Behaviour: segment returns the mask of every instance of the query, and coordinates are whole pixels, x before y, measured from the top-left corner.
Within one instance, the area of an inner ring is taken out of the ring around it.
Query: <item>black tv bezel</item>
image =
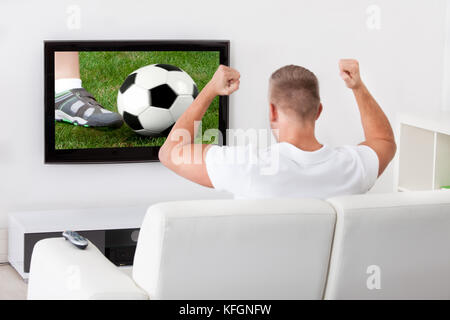
[[[112,148],[70,149],[59,150],[55,149],[54,91],[54,52],[59,51],[219,51],[221,64],[229,66],[230,62],[230,42],[226,40],[98,40],[77,41],[63,40],[46,40],[44,44],[44,89],[45,153],[44,160],[45,164],[68,163],[108,163],[147,162],[158,161],[159,146],[146,147]],[[227,96],[219,96],[219,129],[222,134],[221,144],[226,145],[226,132],[228,128],[229,100]]]

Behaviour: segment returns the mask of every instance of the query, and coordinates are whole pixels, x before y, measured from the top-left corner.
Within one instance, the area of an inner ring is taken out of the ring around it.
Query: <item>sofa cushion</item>
[[[337,197],[328,200],[336,208],[337,216],[335,235],[325,298],[330,299],[450,299],[450,191],[429,191],[427,192],[415,192]]]
[[[137,284],[149,293],[151,299],[322,299],[325,284],[335,219],[335,211],[326,201],[307,199],[274,199],[272,200],[232,200],[190,201],[161,203],[150,207],[142,225],[134,261],[133,276]]]

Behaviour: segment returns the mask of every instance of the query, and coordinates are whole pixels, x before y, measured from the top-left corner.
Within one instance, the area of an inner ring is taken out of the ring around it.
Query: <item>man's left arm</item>
[[[203,89],[192,103],[176,122],[159,152],[159,158],[162,164],[179,175],[192,181],[207,187],[213,187],[210,179],[208,175],[206,165],[204,160],[210,145],[206,144],[195,144],[194,141],[197,131],[195,124],[201,120],[215,97],[219,95],[229,95],[239,88],[239,80],[240,76],[239,72],[226,66],[220,65],[213,77]]]

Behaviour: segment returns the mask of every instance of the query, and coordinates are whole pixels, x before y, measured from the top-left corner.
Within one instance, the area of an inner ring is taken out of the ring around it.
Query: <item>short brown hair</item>
[[[278,107],[291,109],[303,120],[314,120],[320,104],[319,85],[317,77],[310,71],[304,67],[293,65],[287,65],[275,71],[270,78],[270,96],[271,102]]]

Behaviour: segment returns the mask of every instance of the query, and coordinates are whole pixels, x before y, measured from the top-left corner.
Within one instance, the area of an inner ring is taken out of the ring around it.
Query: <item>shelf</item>
[[[436,137],[435,173],[435,177],[434,188],[439,190],[442,186],[446,186],[450,185],[450,135],[446,135],[438,133],[437,132]]]
[[[397,172],[396,190],[402,192],[424,190],[439,190],[441,187],[450,185],[450,111],[420,112],[409,111],[411,112],[400,113],[397,118],[399,122],[397,127],[398,147]]]
[[[434,133],[431,131],[415,127],[408,125],[402,124],[400,131],[399,165],[399,178],[398,185],[401,186],[407,190],[412,190],[416,191],[421,190],[429,190],[433,188],[434,152]]]
[[[437,132],[446,135],[450,135],[450,111],[437,111],[425,110],[408,110],[410,111],[401,112],[397,114],[397,121],[401,124],[409,125],[415,127],[428,130],[433,132]]]
[[[98,230],[121,229],[134,228],[141,225],[143,219],[146,213],[148,206],[133,206],[129,207],[101,208],[71,210],[73,209],[40,211],[18,212],[10,213],[9,218],[13,221],[18,223],[25,233],[49,232],[63,230]]]
[[[25,280],[28,276],[32,251],[36,243],[42,239],[60,237],[63,230],[75,230],[87,238],[104,254],[114,263],[129,263],[127,259],[131,251],[116,251],[122,248],[134,246],[137,241],[137,231],[140,227],[145,216],[148,206],[133,206],[131,207],[98,208],[74,210],[70,209],[66,210],[33,211],[25,212],[15,212],[9,214],[8,235],[8,260]],[[130,272],[130,268],[124,268],[123,272]]]

